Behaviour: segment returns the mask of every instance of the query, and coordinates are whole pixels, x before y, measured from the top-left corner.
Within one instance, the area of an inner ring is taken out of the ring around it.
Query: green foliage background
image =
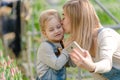
[[[103,5],[104,7],[110,11],[113,15],[114,16],[119,20],[120,23],[120,14],[119,16],[120,10],[120,4],[119,6],[120,1],[118,0],[99,0]],[[100,20],[103,25],[115,25],[116,24],[103,10],[93,1],[95,0],[91,0],[96,10],[98,17],[99,15]]]
[[[32,16],[33,16],[31,20],[30,21],[29,26],[34,25],[36,31],[39,31],[40,30],[39,23],[39,16],[40,12],[46,9],[51,8],[52,8],[51,5],[46,2],[46,0],[35,0],[33,4],[32,3],[33,12]],[[120,14],[119,16],[120,10],[120,4],[119,6],[120,1],[118,0],[98,0],[114,15],[120,22]],[[91,2],[93,5],[95,9],[100,20],[103,25],[116,25],[116,24],[103,10],[96,4],[94,0],[91,0]],[[67,1],[65,0],[60,0],[59,4],[57,4],[56,9],[58,9],[59,12],[62,13],[62,8],[63,4]],[[34,30],[30,27],[29,28],[30,30]]]

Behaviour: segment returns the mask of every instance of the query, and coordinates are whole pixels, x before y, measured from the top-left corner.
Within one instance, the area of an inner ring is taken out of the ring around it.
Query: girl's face
[[[59,21],[55,18],[54,18],[50,20],[46,25],[45,33],[44,33],[48,40],[53,42],[57,42],[63,39],[64,34],[63,29],[61,25],[60,21]]]
[[[69,34],[70,33],[71,25],[70,26],[71,22],[70,24],[70,19],[67,14],[65,10],[63,12],[63,21],[62,22],[64,31],[66,31],[64,32]]]

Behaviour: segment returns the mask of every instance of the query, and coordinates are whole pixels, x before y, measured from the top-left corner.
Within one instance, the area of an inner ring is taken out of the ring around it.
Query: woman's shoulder
[[[98,33],[102,33],[108,31],[115,32],[113,31],[116,31],[111,28],[101,27],[103,28],[100,28],[98,29]]]
[[[101,28],[98,32],[98,37],[113,36],[119,36],[119,33],[114,30],[115,29],[107,28]]]
[[[120,41],[120,34],[116,31],[114,29],[108,28],[103,28],[98,34],[97,40],[99,44],[100,43],[102,42],[102,43],[106,42],[107,39],[107,42],[114,41],[112,42],[120,43],[119,39]]]

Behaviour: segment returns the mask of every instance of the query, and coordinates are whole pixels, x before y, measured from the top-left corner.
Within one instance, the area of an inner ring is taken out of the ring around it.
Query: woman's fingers
[[[73,49],[73,51],[77,54],[75,55],[79,57],[79,59],[82,59],[83,61],[84,57],[83,56],[84,52],[78,49]]]
[[[84,58],[81,52],[76,49],[73,49],[73,52],[71,52],[70,56],[73,61],[77,66],[81,66],[84,59]]]
[[[88,51],[84,50],[85,51],[80,51],[76,49],[73,49],[73,52],[71,52],[70,56],[72,60],[77,66],[85,69],[91,71],[95,69],[95,67],[92,60],[90,55]],[[84,55],[83,56],[83,54],[84,54]]]
[[[73,53],[70,57],[71,57],[72,61],[78,66],[80,67],[80,57],[79,59],[77,55]]]

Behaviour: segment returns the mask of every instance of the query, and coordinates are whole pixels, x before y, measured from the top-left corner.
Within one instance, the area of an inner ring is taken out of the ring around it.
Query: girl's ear
[[[42,32],[45,37],[47,36],[45,31]]]

